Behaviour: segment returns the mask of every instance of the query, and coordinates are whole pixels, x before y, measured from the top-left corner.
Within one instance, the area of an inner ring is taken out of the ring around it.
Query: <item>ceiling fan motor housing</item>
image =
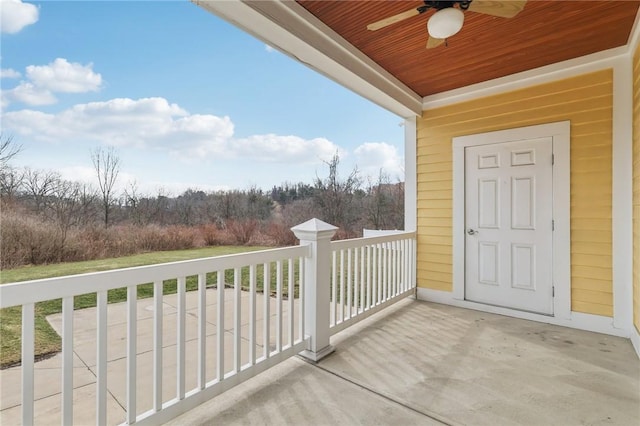
[[[449,0],[451,1],[443,0],[424,0],[424,5],[419,8],[424,8],[423,12],[429,9],[433,9],[440,10],[453,7],[456,3],[461,10],[467,10],[472,0]]]

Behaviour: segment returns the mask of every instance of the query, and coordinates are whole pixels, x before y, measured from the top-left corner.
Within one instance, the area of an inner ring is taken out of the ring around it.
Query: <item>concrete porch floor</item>
[[[174,420],[172,425],[239,424],[329,424],[333,425],[366,424],[569,425],[640,425],[640,363],[629,341],[625,339],[409,299],[335,336],[332,341],[337,351],[316,365],[293,358]]]
[[[336,352],[315,365],[294,357],[175,419],[171,424],[351,425],[356,424],[401,425],[416,424],[521,425],[640,425],[640,363],[629,340],[620,338],[441,305],[407,299],[332,337]],[[95,424],[95,308],[75,311],[74,418],[76,424]],[[107,422],[114,425],[124,421],[125,385],[125,304],[114,304],[109,307],[109,391]],[[36,363],[36,424],[60,424],[60,360],[58,356]],[[138,301],[138,408],[143,411],[151,406],[150,353],[152,339],[150,298]],[[0,371],[0,425],[20,425],[20,366]],[[170,399],[175,391],[175,298],[175,294],[164,299],[165,345],[165,396]],[[187,293],[187,390],[195,386],[196,344],[194,311],[198,294]],[[215,307],[211,304],[207,311],[208,343],[215,337]],[[60,314],[48,318],[57,330],[60,325]],[[215,372],[215,358],[207,357],[208,371]],[[228,330],[232,314],[225,321],[225,338],[233,337]]]

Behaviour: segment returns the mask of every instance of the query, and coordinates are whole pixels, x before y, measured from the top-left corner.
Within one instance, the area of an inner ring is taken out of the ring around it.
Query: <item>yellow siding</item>
[[[636,49],[633,61],[633,103],[633,150],[633,318],[636,329],[640,332],[640,44]]]
[[[420,287],[448,291],[452,291],[452,137],[567,120],[571,121],[571,240],[572,310],[612,317],[612,262],[611,253],[612,231],[611,223],[612,187],[612,70],[605,70],[572,78],[448,106],[426,110],[418,121],[417,166],[418,195],[417,210],[418,240],[418,283]],[[636,204],[637,216],[640,217],[640,205]]]

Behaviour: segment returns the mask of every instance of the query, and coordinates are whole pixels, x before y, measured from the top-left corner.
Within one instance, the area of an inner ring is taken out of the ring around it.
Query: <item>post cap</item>
[[[314,240],[318,238],[331,238],[339,228],[316,218],[313,218],[303,223],[293,227],[291,229],[299,240]]]

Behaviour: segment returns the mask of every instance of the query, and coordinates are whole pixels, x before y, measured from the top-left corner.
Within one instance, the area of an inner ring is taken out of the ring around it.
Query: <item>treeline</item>
[[[363,228],[384,229],[403,229],[404,187],[403,182],[393,182],[381,171],[376,181],[364,181],[356,168],[344,178],[339,175],[339,158],[336,154],[327,164],[328,174],[309,183],[284,183],[267,191],[254,187],[250,189],[208,192],[192,188],[175,197],[160,189],[154,195],[141,193],[135,183],[129,183],[124,191],[118,195],[114,190],[117,168],[113,176],[101,176],[112,180],[109,189],[101,184],[97,186],[65,180],[56,171],[12,168],[6,158],[0,162],[0,221],[1,231],[0,256],[3,269],[29,264],[39,264],[113,257],[148,251],[182,249],[212,245],[254,245],[277,246],[296,244],[296,240],[289,228],[314,217],[339,226],[338,238],[350,238],[360,236]]]

